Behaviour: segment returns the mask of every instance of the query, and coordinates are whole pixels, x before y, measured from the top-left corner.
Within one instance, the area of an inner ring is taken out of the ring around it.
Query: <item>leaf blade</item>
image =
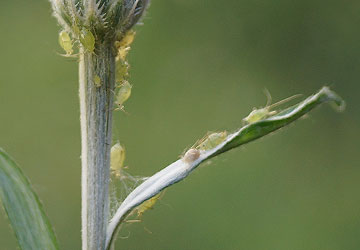
[[[304,115],[316,107],[326,102],[334,102],[340,112],[345,108],[345,103],[341,97],[327,87],[324,87],[315,94],[309,97],[303,101],[291,107],[281,111],[275,115],[265,119],[244,126],[233,133],[229,134],[224,141],[212,149],[201,152],[199,157],[195,160],[191,162],[184,161],[183,159],[179,159],[150,177],[131,192],[121,204],[108,225],[107,232],[106,248],[110,249],[118,230],[125,219],[137,206],[150,199],[163,190],[187,177],[192,171],[198,167],[201,163],[218,155],[262,137],[283,127],[290,124]]]
[[[343,111],[345,107],[345,103],[342,98],[328,88],[328,87],[324,87],[315,94],[307,98],[303,101],[278,113],[277,114],[266,119],[261,120],[257,122],[247,125],[243,127],[233,134],[233,138],[229,140],[229,139],[213,154],[209,157],[213,157],[217,155],[257,139],[277,130],[295,121],[315,108],[321,104],[327,102],[332,102],[337,106],[333,106],[339,111]],[[230,135],[228,138],[232,136]]]
[[[53,230],[48,219],[43,210],[42,205],[37,195],[33,190],[29,181],[22,172],[15,162],[8,155],[4,150],[0,148],[0,199],[14,231],[19,245],[21,249],[59,249],[57,241]]]

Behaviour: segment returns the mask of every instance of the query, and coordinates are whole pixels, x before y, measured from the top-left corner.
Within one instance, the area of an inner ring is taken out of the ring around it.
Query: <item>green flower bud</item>
[[[91,33],[96,40],[97,43],[107,42],[120,41],[131,28],[140,20],[149,4],[149,0],[67,0],[50,0],[53,10],[54,15],[57,19],[59,23],[66,32],[71,33],[75,37],[81,38],[81,31],[85,30]]]

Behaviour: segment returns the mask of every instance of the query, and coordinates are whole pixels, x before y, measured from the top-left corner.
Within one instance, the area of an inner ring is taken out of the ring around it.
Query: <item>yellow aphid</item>
[[[125,60],[127,55],[130,50],[130,47],[121,47],[118,49],[118,53],[116,59],[117,57],[117,60],[121,59],[123,61]]]
[[[118,107],[118,108],[123,110],[123,104],[127,101],[131,94],[132,85],[127,81],[123,81],[116,96],[115,103]]]
[[[93,53],[95,48],[95,38],[91,31],[87,29],[83,29],[81,32],[80,36],[79,38],[81,43],[87,51]]]
[[[95,75],[94,78],[94,83],[96,87],[100,87],[101,85],[101,80],[99,76],[97,75]]]
[[[271,111],[271,109],[275,107],[285,103],[291,100],[300,96],[302,95],[295,95],[287,98],[271,105],[270,106],[271,101],[271,97],[270,93],[266,90],[265,94],[266,94],[268,99],[267,102],[266,106],[264,108],[260,108],[258,109],[254,108],[247,117],[243,118],[243,122],[246,126],[246,124],[251,124],[258,121],[265,119],[276,114],[278,112],[276,111]]]
[[[276,114],[276,111],[270,111],[268,107],[264,107],[266,108],[262,108],[258,109],[254,108],[247,117],[243,118],[243,122],[246,124],[250,124],[267,118]]]
[[[72,41],[69,34],[65,31],[61,31],[59,34],[59,43],[61,47],[65,50],[66,54],[67,55],[71,55],[73,52],[73,46]]]
[[[212,133],[208,135],[203,139],[200,142],[196,148],[202,150],[209,150],[214,148],[224,141],[225,140],[227,136],[227,132],[225,131],[221,132],[218,132]]]
[[[80,36],[80,29],[75,23],[72,27],[73,33],[74,31],[75,36],[78,36],[76,37]]]
[[[125,148],[119,143],[114,144],[111,149],[110,160],[110,169],[114,171],[116,175],[116,176],[120,177],[121,175],[121,171],[124,165],[125,157]]]
[[[123,47],[127,47],[131,45],[134,40],[136,33],[134,30],[130,30],[130,32],[129,30],[120,42],[119,40],[119,46]]]
[[[161,192],[159,193],[148,200],[144,202],[140,205],[138,206],[137,211],[138,217],[141,217],[145,211],[146,211],[153,208],[155,204],[160,198],[162,193]]]
[[[120,60],[120,59],[124,61],[126,57],[129,50],[130,50],[130,46],[134,39],[136,32],[132,30],[131,30],[126,33],[126,35],[121,39],[123,40],[117,41],[115,42],[115,46],[117,50],[117,55],[116,60]]]
[[[198,149],[192,148],[188,150],[185,154],[183,158],[183,160],[187,163],[191,163],[198,159],[200,156],[200,151]]]

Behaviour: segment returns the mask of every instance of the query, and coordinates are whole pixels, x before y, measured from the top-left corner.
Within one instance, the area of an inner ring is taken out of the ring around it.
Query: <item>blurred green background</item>
[[[242,119],[252,108],[264,105],[266,100],[262,90],[266,87],[271,93],[274,101],[299,93],[311,94],[324,85],[329,85],[347,100],[347,110],[338,115],[326,104],[292,126],[217,158],[209,165],[201,167],[184,181],[170,188],[155,208],[143,215],[143,222],[126,226],[119,235],[130,237],[117,240],[117,249],[161,249],[296,250],[310,249],[323,250],[345,250],[360,249],[360,132],[359,82],[360,76],[360,2],[356,0],[340,1],[318,0],[230,0],[226,1],[210,0],[193,1],[189,0],[153,1],[142,26],[137,26],[137,36],[129,56],[133,94],[125,106],[130,115],[119,112],[115,113],[114,138],[126,145],[128,171],[134,175],[151,175],[176,159],[187,148],[208,131],[239,128]],[[76,60],[61,57],[56,53],[63,53],[57,42],[59,28],[51,14],[50,5],[46,0],[36,1],[14,0],[2,1],[0,11],[0,145],[15,158],[29,178],[41,198],[59,239],[62,249],[80,249],[80,143],[77,68]],[[16,249],[16,241],[2,210],[0,217],[0,249]]]

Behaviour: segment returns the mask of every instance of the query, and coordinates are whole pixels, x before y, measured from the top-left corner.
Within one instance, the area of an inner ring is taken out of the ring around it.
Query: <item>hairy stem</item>
[[[82,148],[81,152],[82,168],[82,250],[101,250],[105,249],[106,229],[109,212],[109,202],[108,198],[110,153],[112,134],[112,121],[113,95],[115,79],[115,57],[113,49],[110,44],[101,44],[97,48],[95,53],[84,52],[84,48],[80,48],[79,77],[80,111],[81,129],[81,140]]]

